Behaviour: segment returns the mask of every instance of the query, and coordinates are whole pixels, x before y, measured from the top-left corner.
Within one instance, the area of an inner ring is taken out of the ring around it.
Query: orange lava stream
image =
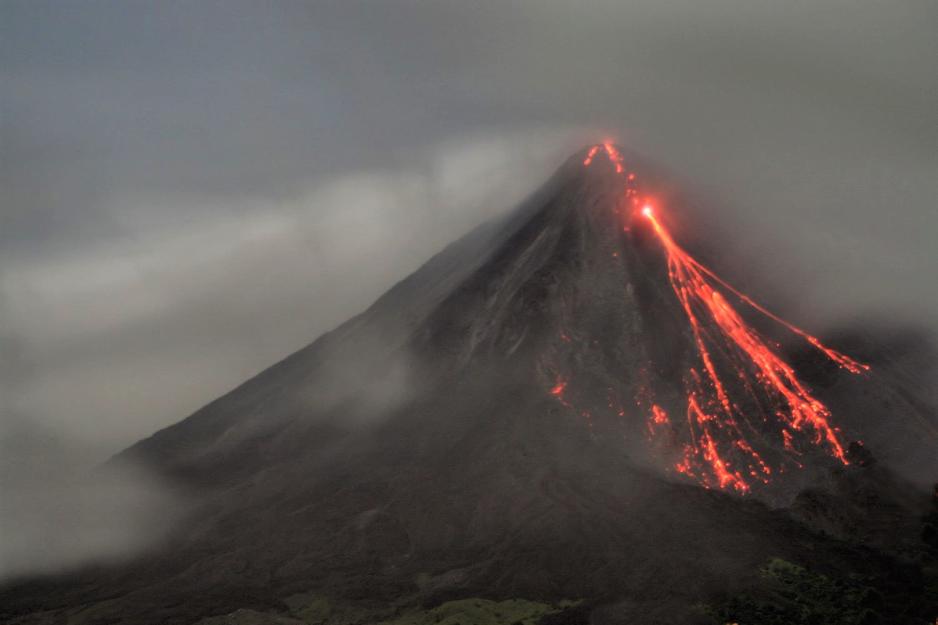
[[[669,282],[689,322],[700,366],[690,366],[685,374],[686,414],[688,436],[681,451],[683,456],[674,468],[705,486],[749,492],[753,479],[767,484],[774,470],[755,448],[757,442],[765,442],[764,425],[774,423],[779,427],[778,437],[787,460],[802,466],[790,456],[802,455],[795,443],[802,439],[824,449],[843,464],[848,463],[839,432],[831,423],[831,412],[798,378],[794,369],[779,356],[756,330],[748,325],[717,288],[721,287],[747,305],[803,339],[841,368],[855,374],[870,370],[868,366],[822,344],[820,340],[776,315],[726,282],[692,257],[676,243],[648,204],[640,212],[651,225],[666,254]],[[652,437],[663,428],[676,428],[663,408],[645,398],[636,398],[639,406],[650,406],[648,430]],[[611,142],[591,146],[583,165],[588,167],[600,151],[604,152],[617,174],[625,174],[623,156]],[[638,203],[634,172],[624,176],[626,183],[625,195],[637,209]],[[551,393],[567,406],[564,393],[568,382],[559,380]],[[762,424],[749,418],[754,410]],[[719,354],[722,367],[716,365],[714,354]],[[742,408],[733,396],[747,403]]]
[[[623,158],[621,154],[613,144],[609,142],[604,142],[602,145],[610,161],[614,164],[616,173],[620,174],[624,172]]]
[[[771,470],[747,439],[740,421],[751,427],[740,407],[731,400],[725,383],[715,365],[710,346],[716,345],[721,354],[729,356],[736,376],[745,386],[755,405],[759,405],[759,395],[769,399],[781,428],[780,436],[786,449],[792,450],[793,432],[809,433],[812,443],[824,447],[842,463],[847,464],[843,443],[830,421],[831,412],[798,378],[792,367],[784,361],[754,329],[747,325],[713,284],[722,285],[746,303],[805,339],[839,366],[853,373],[868,370],[867,366],[823,345],[820,340],[776,316],[728,284],[698,262],[676,243],[648,205],[642,209],[642,214],[651,224],[666,253],[669,280],[690,324],[705,376],[692,367],[686,381],[688,401],[687,417],[693,441],[685,446],[683,459],[676,469],[710,486],[714,477],[721,488],[731,487],[743,493],[751,489],[746,476],[766,481]],[[731,454],[739,460],[738,468],[728,459]],[[721,446],[732,448],[721,452]],[[731,444],[720,443],[728,438]]]
[[[596,154],[598,153],[599,147],[598,145],[591,147],[586,157],[583,162],[583,165],[586,167],[590,166]]]

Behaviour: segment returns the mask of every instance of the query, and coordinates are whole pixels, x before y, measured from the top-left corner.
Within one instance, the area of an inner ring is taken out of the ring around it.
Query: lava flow
[[[623,158],[621,154],[615,146],[609,142],[604,143],[592,146],[588,152],[586,157],[583,162],[584,166],[589,167],[601,148],[604,150],[611,163],[614,165],[616,173],[620,174],[624,172]]]
[[[738,402],[731,401],[727,386],[716,367],[712,351],[717,349],[732,366],[731,375],[741,383],[753,406],[770,405],[775,418],[780,427],[779,436],[784,448],[793,451],[792,440],[796,434],[808,433],[813,443],[824,447],[842,463],[847,464],[844,448],[837,431],[830,421],[830,411],[798,378],[795,372],[752,327],[748,325],[714,285],[723,286],[745,303],[806,340],[837,365],[853,373],[859,373],[869,367],[821,344],[820,340],[776,316],[725,282],[693,258],[673,240],[650,206],[645,205],[640,212],[650,223],[666,253],[669,281],[690,324],[699,359],[699,367],[690,367],[686,375],[687,417],[691,440],[685,446],[677,470],[709,484],[714,477],[719,486],[749,491],[749,477],[766,481],[772,470],[747,439],[747,433],[758,431]],[[738,459],[738,465],[727,460],[731,455]]]
[[[648,203],[639,212],[650,225],[666,256],[669,283],[690,326],[696,352],[683,377],[686,425],[675,422],[659,404],[650,404],[648,429],[653,437],[663,428],[669,428],[682,456],[673,468],[706,486],[749,492],[753,481],[768,483],[775,463],[792,461],[803,452],[803,442],[819,447],[844,464],[849,464],[839,431],[831,422],[831,412],[799,379],[794,370],[755,329],[746,323],[719,288],[806,341],[836,365],[856,375],[870,368],[822,344],[820,340],[765,309],[693,258],[676,243]],[[591,147],[583,166],[588,166],[602,149],[619,175],[624,173],[623,157],[610,142]],[[637,208],[634,172],[626,174],[626,195]],[[649,408],[644,397],[636,403]]]

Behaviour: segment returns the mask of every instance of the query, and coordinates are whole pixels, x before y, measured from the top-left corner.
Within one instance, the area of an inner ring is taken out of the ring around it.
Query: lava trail
[[[588,167],[603,152],[625,182],[625,195],[638,212],[628,216],[646,220],[665,254],[669,284],[688,322],[695,351],[683,375],[684,420],[670,418],[665,409],[643,397],[636,402],[648,410],[648,430],[653,438],[667,429],[680,457],[672,468],[705,486],[749,492],[754,482],[769,483],[773,474],[788,464],[800,465],[796,459],[809,445],[822,449],[842,463],[848,464],[840,432],[832,423],[830,409],[813,394],[771,343],[743,319],[727,298],[733,298],[803,339],[836,365],[857,375],[870,367],[822,344],[820,340],[766,309],[697,261],[672,238],[650,204],[639,205],[634,173],[626,173],[623,157],[613,144],[607,142],[591,147],[583,164]]]

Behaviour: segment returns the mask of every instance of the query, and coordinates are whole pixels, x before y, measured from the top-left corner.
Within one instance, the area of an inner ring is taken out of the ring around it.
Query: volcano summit
[[[843,334],[834,346],[774,314],[697,259],[719,257],[703,241],[683,240],[681,198],[664,192],[666,177],[609,142],[576,153],[543,187],[507,217],[485,224],[454,243],[378,299],[369,309],[189,417],[126,450],[113,461],[143,463],[185,493],[189,508],[167,542],[120,566],[88,568],[63,578],[19,580],[0,590],[5,620],[18,623],[420,623],[428,622],[556,623],[929,623],[938,615],[938,509],[928,490],[908,476],[938,477],[938,442],[932,409],[898,380],[875,340]]]

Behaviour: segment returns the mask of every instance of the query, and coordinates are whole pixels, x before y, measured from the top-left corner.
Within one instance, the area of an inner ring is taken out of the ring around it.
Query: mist
[[[801,323],[823,331],[870,315],[934,332],[938,262],[932,242],[938,227],[938,77],[936,73],[938,6],[925,0],[885,4],[839,0],[785,3],[608,2],[440,3],[88,3],[6,2],[0,10],[0,186],[0,308],[2,443],[22,458],[4,468],[2,552],[18,572],[73,564],[138,548],[161,531],[150,526],[138,496],[152,490],[147,478],[132,472],[92,492],[69,488],[58,476],[89,470],[129,444],[179,419],[350,317],[456,237],[521,200],[575,149],[608,136],[673,171],[714,215],[726,257],[734,259],[746,288],[782,306]],[[64,511],[107,499],[118,546],[99,540],[105,517],[74,515],[79,548],[47,542],[69,526],[35,524],[65,492]],[[13,549],[29,527],[31,545],[49,544],[47,555],[30,564]],[[25,440],[55,441],[39,447],[22,444]]]
[[[86,565],[118,562],[155,545],[168,534],[183,509],[183,500],[142,468],[126,464],[88,471],[86,464],[89,451],[71,439],[61,437],[54,431],[43,430],[31,421],[15,421],[5,415],[4,434],[0,441],[0,490],[2,497],[0,508],[0,582],[32,575],[67,572]]]

